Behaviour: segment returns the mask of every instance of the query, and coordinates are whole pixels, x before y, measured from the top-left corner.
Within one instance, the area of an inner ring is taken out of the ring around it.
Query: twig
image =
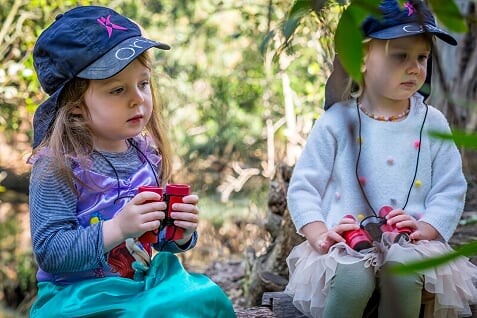
[[[232,165],[233,170],[238,174],[238,178],[231,175],[227,176],[225,182],[220,185],[218,189],[221,193],[221,201],[226,203],[229,199],[230,195],[233,191],[237,192],[241,190],[244,185],[251,177],[260,173],[260,170],[256,168],[247,168],[245,169],[241,168],[238,162],[233,162]]]

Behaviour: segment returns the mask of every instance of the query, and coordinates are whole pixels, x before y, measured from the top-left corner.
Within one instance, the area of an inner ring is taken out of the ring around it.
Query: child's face
[[[153,109],[153,101],[150,84],[151,71],[137,60],[134,60],[131,64],[118,74],[108,79],[100,80],[91,80],[84,98],[87,107],[91,117],[88,123],[94,134],[94,149],[115,152],[125,151],[127,147],[125,140],[140,134],[143,129],[150,119]]]
[[[407,99],[415,93],[425,82],[427,71],[427,62],[430,52],[430,42],[423,36],[413,36],[390,40],[372,40],[369,45],[365,66],[366,70],[364,74],[365,88],[365,94],[372,94],[376,97],[394,100],[402,100]]]

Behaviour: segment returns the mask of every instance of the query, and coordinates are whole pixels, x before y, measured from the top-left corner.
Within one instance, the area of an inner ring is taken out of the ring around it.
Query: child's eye
[[[405,53],[397,53],[392,56],[399,61],[405,61],[407,58],[407,54]]]
[[[151,83],[147,80],[148,81],[144,81],[139,84],[139,87],[143,89],[148,88],[150,84]]]
[[[117,95],[121,94],[124,90],[121,86],[120,88],[113,89],[110,93],[113,95]]]
[[[420,62],[424,62],[428,59],[428,55],[426,54],[422,54],[424,55],[419,55],[418,59]]]

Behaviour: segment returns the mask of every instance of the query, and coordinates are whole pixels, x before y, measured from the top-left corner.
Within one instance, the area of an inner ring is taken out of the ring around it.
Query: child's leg
[[[406,253],[403,249],[403,253],[394,253],[395,260],[389,260],[380,272],[379,277],[380,300],[379,309],[379,317],[415,318],[420,316],[419,315],[421,304],[422,291],[424,280],[423,275],[412,273],[403,275],[391,273],[388,269],[391,266],[399,264],[397,261],[404,261],[409,257],[409,253]]]
[[[366,268],[363,261],[353,264],[338,264],[335,275],[332,279],[328,296],[327,297],[323,317],[345,317],[350,318],[354,317],[361,318],[364,310],[375,288],[375,277],[373,267]]]

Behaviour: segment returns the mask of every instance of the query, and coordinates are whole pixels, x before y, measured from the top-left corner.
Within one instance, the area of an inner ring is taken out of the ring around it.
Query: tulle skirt
[[[38,296],[30,311],[30,317],[127,317],[148,318],[165,317],[169,318],[206,317],[217,317],[224,318],[235,317],[232,304],[220,287],[204,275],[188,273],[175,255],[167,252],[160,252],[153,258],[150,269],[141,280],[136,280],[119,277],[111,277],[86,280],[66,286],[60,286],[46,282],[39,283]]]
[[[451,253],[453,249],[446,243],[435,241],[420,241],[416,243],[410,243],[402,240],[394,245],[383,242],[361,253],[354,250],[344,243],[335,244],[326,255],[322,255],[315,251],[307,241],[300,244],[293,249],[287,259],[290,275],[289,282],[286,288],[285,292],[293,297],[293,304],[308,317],[322,317],[325,302],[330,286],[330,282],[334,275],[338,264],[350,264],[361,262],[367,267],[372,267],[376,273],[388,260],[397,261],[402,263],[429,258]],[[434,318],[446,318],[472,315],[469,304],[477,304],[477,267],[464,257],[460,257],[440,266],[416,272],[424,277],[424,289],[434,295]],[[396,255],[406,255],[405,260]]]

